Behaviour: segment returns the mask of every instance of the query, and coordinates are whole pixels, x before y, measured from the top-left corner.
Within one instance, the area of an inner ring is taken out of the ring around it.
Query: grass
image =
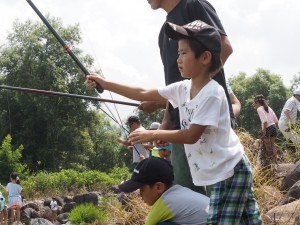
[[[32,188],[29,193],[31,198],[43,196],[64,195],[71,190],[71,194],[95,190],[105,193],[104,204],[99,208],[100,212],[101,218],[96,218],[93,214],[88,216],[93,218],[93,220],[86,220],[82,213],[86,210],[87,206],[83,206],[76,214],[79,220],[86,221],[82,223],[75,222],[72,224],[84,224],[101,225],[139,225],[145,223],[145,219],[150,209],[142,200],[137,193],[133,193],[124,197],[115,195],[108,191],[110,185],[118,183],[126,177],[130,177],[129,171],[121,169],[117,169],[107,176],[103,174],[93,171],[87,172],[83,174],[79,174],[72,171],[62,171],[62,174],[42,174],[32,179],[33,182],[28,182],[28,188]],[[246,132],[238,131],[238,135],[245,149],[246,154],[251,162],[253,169],[254,193],[258,203],[263,221],[265,225],[279,224],[270,221],[266,215],[268,211],[276,206],[282,199],[284,194],[280,190],[281,178],[276,176],[274,166],[267,168],[260,168],[256,166],[258,150],[254,146],[255,139]],[[291,163],[295,161],[295,157],[299,156],[299,148],[294,155],[287,149],[282,149],[283,145],[278,143],[277,148],[285,153],[281,154],[280,163]],[[59,184],[55,181],[57,177],[62,178],[63,174],[67,178],[67,183],[61,181]],[[120,198],[127,204],[122,204],[118,198]],[[68,187],[68,182],[73,188]],[[41,181],[37,183],[37,177]],[[52,190],[51,194],[48,190]],[[42,189],[46,192],[41,192]],[[103,180],[105,185],[102,184]],[[49,186],[44,186],[48,184]],[[102,191],[104,186],[104,191]]]

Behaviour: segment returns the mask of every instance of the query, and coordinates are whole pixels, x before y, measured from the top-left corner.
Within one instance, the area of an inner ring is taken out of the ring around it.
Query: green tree
[[[152,122],[157,122],[161,123],[161,122],[163,118],[164,113],[164,109],[159,109],[152,113],[146,113],[140,110],[135,110],[135,114],[137,114],[140,119],[141,122],[143,126],[147,129],[149,128]]]
[[[26,164],[22,164],[21,162],[23,147],[22,145],[17,148],[18,149],[13,150],[11,143],[12,139],[10,135],[7,135],[3,141],[1,146],[0,149],[0,169],[1,173],[0,174],[0,181],[1,183],[9,181],[9,177],[12,172],[17,172],[22,178],[23,179],[27,177],[29,172]]]
[[[282,108],[288,96],[288,90],[284,85],[280,76],[281,75],[273,74],[268,70],[262,69],[257,69],[257,71],[254,75],[248,76],[244,73],[240,73],[240,74],[229,79],[229,83],[242,105],[241,114],[237,119],[238,126],[244,129],[254,136],[258,137],[261,125],[260,120],[256,111],[252,104],[255,96],[259,94],[263,94],[267,100],[267,104],[273,109],[278,118],[279,118]]]
[[[298,72],[298,75],[294,75],[293,78],[291,82],[291,86],[290,90],[292,93],[292,91],[297,89],[300,88],[300,72]]]
[[[101,107],[101,103],[92,103],[79,99],[29,94],[20,92],[1,90],[0,103],[2,111],[0,115],[0,138],[4,138],[9,133],[13,138],[13,146],[24,145],[23,161],[27,163],[31,170],[57,170],[64,167],[85,170],[90,155],[95,151],[96,138],[102,135],[101,131],[95,132],[99,127],[104,119],[96,110]],[[87,87],[82,72],[69,56],[64,51],[53,35],[47,29],[44,24],[28,20],[23,23],[16,21],[13,26],[13,31],[7,37],[8,42],[0,48],[0,64],[1,84],[24,87],[87,95],[95,95],[95,91]],[[87,55],[83,55],[82,51],[76,47],[82,41],[78,25],[63,27],[60,20],[48,18],[51,24],[72,49],[74,53],[87,68],[92,67],[93,59]],[[110,151],[115,152],[117,148],[109,149],[112,146],[107,146]],[[118,131],[112,127],[111,132]]]

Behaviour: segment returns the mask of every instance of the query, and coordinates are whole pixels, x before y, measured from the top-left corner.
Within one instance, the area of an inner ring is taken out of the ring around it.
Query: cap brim
[[[190,37],[190,36],[186,30],[182,27],[172,23],[168,22],[165,25],[165,33],[172,39],[177,40],[184,37]]]
[[[129,193],[134,191],[142,187],[143,185],[144,187],[144,183],[137,182],[132,180],[129,180],[122,183],[123,184],[118,185],[118,187],[122,192]]]

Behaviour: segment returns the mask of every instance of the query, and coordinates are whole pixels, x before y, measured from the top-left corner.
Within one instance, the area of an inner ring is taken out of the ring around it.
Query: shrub
[[[77,225],[93,223],[93,222],[98,221],[100,222],[105,221],[106,217],[106,212],[102,210],[98,207],[92,204],[83,204],[76,207],[70,212],[69,219],[70,220],[72,224]]]

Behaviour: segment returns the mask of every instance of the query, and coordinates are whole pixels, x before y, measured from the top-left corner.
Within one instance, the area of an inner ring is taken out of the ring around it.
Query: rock
[[[94,192],[89,192],[87,193],[79,194],[73,197],[73,201],[77,203],[78,204],[80,204],[91,203],[95,205],[99,205],[101,201],[101,199],[99,202],[99,197],[98,193]]]
[[[46,219],[40,218],[36,218],[31,220],[31,225],[53,225],[53,223]]]
[[[69,202],[71,203],[66,203],[63,207],[63,212],[69,212],[78,204],[75,202]]]
[[[288,191],[294,184],[295,183],[299,180],[300,180],[300,161],[298,161],[288,172],[286,176],[283,178],[281,188],[282,191]]]
[[[277,206],[266,213],[266,216],[268,220],[271,224],[277,224],[294,225],[294,223],[297,217],[299,218],[300,214],[300,200],[298,200],[291,203],[285,205],[279,206]]]
[[[300,181],[297,181],[288,191],[282,200],[279,204],[280,205],[284,205],[292,202],[296,200],[300,199]]]
[[[57,216],[57,221],[62,224],[65,224],[69,221],[68,216],[69,218],[69,213],[63,213]]]

